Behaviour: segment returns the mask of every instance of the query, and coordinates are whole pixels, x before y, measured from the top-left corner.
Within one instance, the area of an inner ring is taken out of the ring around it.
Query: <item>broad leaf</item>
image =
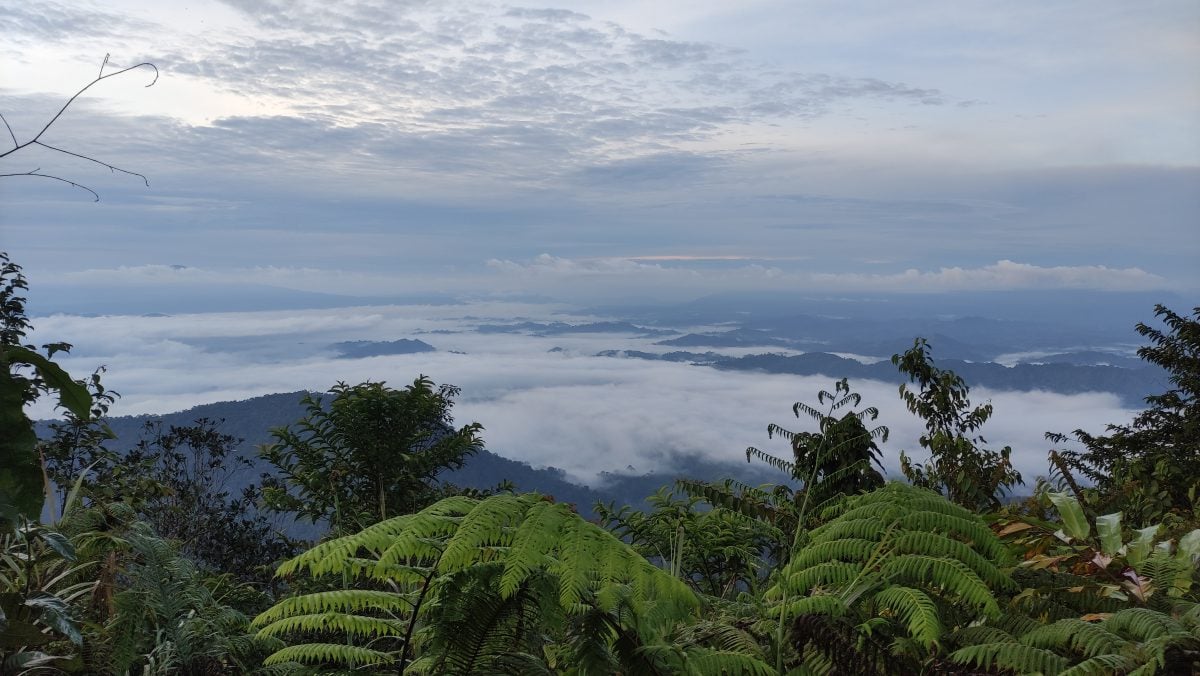
[[[35,592],[25,600],[25,605],[36,610],[38,619],[63,635],[77,645],[82,645],[82,637],[71,613],[71,608],[66,602],[54,595],[44,592]]]
[[[1122,545],[1121,512],[1096,517],[1096,529],[1101,542],[1102,553],[1111,557],[1117,554]]]
[[[1079,502],[1074,496],[1060,492],[1051,492],[1046,494],[1058,510],[1063,522],[1064,530],[1072,539],[1081,540],[1088,538],[1091,532],[1090,526]]]
[[[1134,538],[1129,544],[1127,550],[1127,559],[1130,564],[1136,566],[1146,559],[1152,548],[1154,540],[1160,527],[1158,524],[1137,530],[1136,529]]]
[[[33,366],[46,384],[57,391],[61,406],[82,420],[89,420],[92,403],[92,398],[86,387],[74,381],[60,366],[34,351],[18,346],[5,346],[3,349],[8,363],[21,363]]]

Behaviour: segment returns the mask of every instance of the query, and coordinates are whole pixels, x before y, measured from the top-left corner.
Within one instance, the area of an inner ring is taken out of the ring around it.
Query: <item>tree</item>
[[[968,397],[969,389],[963,379],[951,371],[937,368],[930,354],[932,349],[924,338],[918,338],[911,349],[902,354],[893,355],[892,361],[919,389],[915,391],[907,383],[899,385],[900,394],[908,410],[924,420],[927,432],[919,438],[919,444],[930,452],[930,460],[923,466],[914,465],[905,453],[901,451],[901,468],[906,477],[916,485],[945,493],[953,502],[973,510],[984,511],[995,509],[1002,505],[998,495],[1023,481],[1011,462],[1011,448],[1006,446],[997,452],[980,447],[987,441],[976,433],[993,414],[991,403],[972,407]]]
[[[603,528],[586,521],[568,507],[535,494],[500,494],[481,500],[461,496],[447,497],[417,513],[393,517],[356,533],[324,542],[279,567],[280,576],[305,574],[324,584],[344,584],[347,579],[380,587],[324,590],[283,599],[253,620],[260,637],[286,638],[291,644],[264,660],[267,666],[292,662],[331,668],[442,674],[551,673],[547,660],[581,674],[669,673],[645,647],[656,643],[673,624],[695,615],[698,599],[685,584],[659,569]]]
[[[254,464],[236,451],[242,440],[219,431],[220,422],[202,418],[191,425],[164,429],[160,421],[145,424],[146,437],[121,457],[122,464],[148,468],[146,475],[134,490],[148,481],[158,489],[147,494],[131,496],[141,516],[159,536],[177,543],[181,553],[207,572],[227,572],[242,580],[269,580],[269,568],[295,551],[293,545],[256,511],[261,489],[253,483],[244,487],[240,494],[232,493],[227,485],[239,471],[248,471]],[[102,475],[98,481],[99,486],[108,483]]]
[[[93,398],[89,418],[80,418],[70,411],[64,411],[62,419],[51,421],[48,425],[50,436],[39,442],[39,451],[45,471],[51,484],[58,492],[58,499],[51,506],[51,518],[64,513],[69,493],[68,488],[79,480],[84,490],[96,485],[95,475],[104,475],[109,482],[116,477],[118,469],[125,469],[133,476],[142,476],[141,468],[122,464],[117,454],[106,448],[105,443],[116,438],[105,420],[109,410],[120,394],[104,387],[101,377],[106,368],[100,367],[83,383]]]
[[[1,113],[0,119],[4,124],[13,143],[13,148],[0,152],[0,159],[32,146],[37,146],[50,151],[85,160],[103,166],[113,172],[119,172],[141,178],[148,188],[148,180],[144,175],[115,166],[86,155],[73,152],[50,144],[42,140],[47,131],[59,120],[76,99],[94,85],[104,80],[145,67],[153,70],[154,78],[146,87],[154,86],[158,78],[157,66],[146,62],[105,74],[104,70],[108,65],[110,55],[106,55],[100,67],[98,76],[74,94],[44,126],[29,140],[22,142],[18,140],[12,128]],[[86,186],[56,175],[40,173],[39,167],[25,172],[0,174],[0,178],[34,177],[46,179],[68,184],[86,191],[92,195],[95,201],[99,201],[99,194],[94,190]]]
[[[861,403],[861,396],[851,391],[846,378],[836,382],[834,392],[823,391],[818,392],[818,408],[799,401],[793,405],[793,413],[799,419],[802,412],[817,423],[818,432],[792,432],[776,424],[768,424],[768,436],[779,436],[790,442],[793,460],[786,461],[752,447],[746,450],[747,460],[757,458],[790,473],[793,479],[803,483],[804,492],[811,492],[818,502],[840,495],[852,495],[881,487],[885,483],[880,462],[881,452],[875,441],[886,442],[889,432],[884,425],[869,429],[864,422],[877,420],[878,410],[872,406],[857,412],[852,409]],[[847,410],[839,417],[836,413]]]
[[[22,517],[36,519],[40,517],[48,488],[37,449],[37,440],[32,422],[25,413],[25,406],[52,391],[57,391],[59,405],[83,421],[89,418],[93,400],[85,386],[74,381],[52,358],[56,352],[66,352],[71,346],[65,343],[44,344],[45,355],[40,354],[34,346],[21,343],[31,326],[25,314],[25,299],[20,293],[28,288],[19,266],[11,262],[6,253],[0,251],[0,532],[8,532]]]
[[[1015,588],[1004,568],[1011,565],[1011,555],[978,516],[932,492],[894,481],[874,491],[842,500],[824,510],[825,523],[814,531],[774,579],[775,584],[765,592],[769,617],[789,626],[792,650],[785,667],[801,669],[798,673],[921,673],[921,665],[935,653],[947,632],[1002,613],[997,593]]]
[[[791,443],[792,459],[787,460],[752,447],[745,449],[747,461],[759,460],[787,474],[802,486],[797,491],[785,483],[754,488],[728,478],[721,484],[680,479],[675,484],[688,495],[701,497],[714,505],[758,520],[783,534],[773,545],[769,554],[776,562],[785,563],[804,531],[813,507],[842,496],[856,494],[883,486],[884,478],[878,470],[881,452],[875,441],[886,442],[889,432],[886,426],[867,427],[867,423],[878,418],[878,410],[871,406],[856,412],[853,408],[861,404],[861,396],[851,391],[847,378],[836,382],[834,392],[818,391],[818,408],[801,402],[793,404],[793,413],[798,418],[805,414],[817,423],[818,432],[792,432],[774,423],[767,425],[768,437],[780,436]],[[834,414],[845,411],[840,417]]]
[[[478,422],[454,429],[451,410],[459,389],[449,385],[435,386],[431,380],[422,375],[403,390],[391,389],[381,382],[351,386],[340,383],[329,391],[333,396],[327,407],[319,397],[305,396],[306,416],[293,426],[272,430],[276,442],[262,447],[259,454],[278,469],[279,478],[264,478],[264,502],[273,510],[296,513],[315,522],[326,519],[336,532],[349,532],[396,515],[413,512],[441,497],[435,476],[444,469],[460,468],[468,457],[484,447]]]
[[[1149,408],[1139,413],[1129,425],[1108,425],[1106,434],[1094,436],[1077,429],[1073,436],[1086,447],[1084,451],[1057,450],[1067,468],[1081,473],[1095,484],[1095,493],[1101,510],[1127,510],[1146,523],[1159,520],[1169,512],[1195,521],[1200,503],[1200,307],[1193,308],[1193,316],[1180,315],[1158,304],[1154,313],[1167,326],[1163,329],[1139,323],[1135,329],[1151,343],[1137,350],[1139,357],[1166,370],[1173,387],[1162,394],[1145,398]],[[1064,441],[1066,436],[1051,434],[1052,441]]]
[[[779,530],[767,524],[720,507],[705,508],[700,497],[678,498],[665,487],[646,499],[654,509],[644,512],[624,506],[619,509],[610,504],[597,503],[594,508],[603,526],[624,538],[645,558],[658,561],[676,577],[691,585],[697,593],[724,599],[732,599],[742,592],[756,589],[763,568],[762,554],[782,537]]]

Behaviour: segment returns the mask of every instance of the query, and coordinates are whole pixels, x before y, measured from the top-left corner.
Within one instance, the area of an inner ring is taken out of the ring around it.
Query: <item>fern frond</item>
[[[1104,654],[1087,659],[1060,672],[1058,676],[1109,676],[1113,674],[1129,674],[1135,671],[1139,666],[1137,661],[1123,655],[1111,654]]]
[[[757,657],[739,652],[692,647],[686,650],[683,673],[698,676],[707,676],[718,674],[725,676],[770,676],[775,673],[772,667]]]
[[[388,653],[351,645],[324,643],[307,643],[305,644],[285,647],[266,658],[263,663],[266,666],[278,665],[290,662],[297,662],[303,664],[319,664],[332,663],[352,669],[392,664],[394,657]]]
[[[554,549],[556,539],[566,517],[562,510],[547,502],[539,502],[530,508],[514,534],[510,548],[505,558],[505,569],[500,584],[501,594],[506,597],[511,595],[534,570],[544,568],[551,564],[552,560],[548,553]],[[606,579],[616,579],[615,565],[606,566]],[[623,554],[624,550],[620,548],[609,548],[609,552]]]
[[[1056,649],[1071,649],[1088,658],[1096,657],[1101,655],[1120,653],[1129,645],[1128,641],[1100,624],[1091,623],[1075,618],[1066,618],[1036,629],[1021,637],[1021,643],[1041,648]]]
[[[304,568],[313,576],[335,572],[340,573],[345,560],[353,556],[361,549],[376,551],[390,544],[395,534],[402,531],[412,519],[414,515],[404,515],[377,523],[356,534],[335,538],[318,544],[299,555],[282,563],[276,570],[277,577],[289,577]]]
[[[849,584],[862,572],[862,566],[856,563],[833,561],[828,561],[812,565],[787,574],[785,580],[789,594],[807,594],[811,591],[818,588],[840,588]],[[781,595],[778,590],[772,589],[765,596],[766,600],[771,601],[778,599]]]
[[[802,568],[819,563],[833,561],[842,561],[856,563],[866,562],[879,545],[878,540],[854,538],[843,538],[832,540],[815,541],[796,554],[789,563],[789,568]],[[877,538],[882,533],[875,533]]]
[[[447,541],[437,566],[439,573],[455,573],[478,561],[481,550],[508,546],[512,537],[512,529],[525,515],[530,506],[530,501],[527,497],[501,493],[487,498],[479,502],[462,518],[454,532]]]
[[[748,462],[753,459],[757,459],[782,472],[792,475],[795,470],[795,463],[762,451],[754,447],[748,447],[745,452],[746,457]]]
[[[252,626],[262,627],[281,619],[299,615],[312,615],[329,612],[344,613],[355,613],[367,609],[388,612],[398,613],[411,609],[412,602],[401,595],[388,591],[357,589],[342,589],[307,594],[285,598],[253,620]]]
[[[964,647],[950,654],[949,659],[960,664],[967,664],[979,668],[1003,668],[1022,674],[1043,674],[1048,676],[1062,672],[1069,664],[1069,660],[1049,650],[1014,642],[994,643]]]
[[[910,554],[890,559],[881,566],[881,574],[891,579],[945,589],[988,616],[995,617],[1000,614],[999,606],[986,584],[966,564],[954,559],[915,554]]]
[[[272,622],[259,629],[257,636],[261,638],[276,637],[296,632],[334,631],[357,637],[371,638],[402,635],[408,622],[400,620],[378,618],[334,612],[324,612],[312,614],[287,616]]]
[[[1178,621],[1163,613],[1145,608],[1129,608],[1115,613],[1103,622],[1104,628],[1111,632],[1131,637],[1139,641],[1145,641],[1169,636],[1190,635],[1187,631]]]
[[[909,635],[927,648],[932,648],[941,640],[942,629],[937,606],[928,595],[917,589],[901,586],[891,586],[874,595],[873,601],[894,613],[906,627]]]
[[[1002,573],[993,562],[978,553],[965,543],[934,532],[922,531],[903,531],[892,536],[888,542],[894,554],[918,554],[930,552],[938,552],[940,556],[948,556],[965,564],[991,588],[998,591],[1012,590],[1016,586],[1010,577]]]

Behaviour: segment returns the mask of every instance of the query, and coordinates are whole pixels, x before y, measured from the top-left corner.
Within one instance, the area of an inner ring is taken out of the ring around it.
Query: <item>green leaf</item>
[[[1187,557],[1188,561],[1194,564],[1200,556],[1200,529],[1195,529],[1181,537],[1178,544],[1178,556],[1183,557]]]
[[[75,549],[69,539],[59,532],[47,530],[43,528],[38,528],[35,532],[36,536],[43,541],[62,557],[67,560],[72,562],[76,560],[76,556]]]
[[[1161,525],[1156,524],[1145,528],[1136,530],[1134,538],[1129,544],[1127,550],[1127,559],[1130,565],[1136,566],[1146,559],[1152,548],[1154,540]]]
[[[89,420],[92,403],[92,398],[85,386],[76,382],[57,364],[36,352],[20,346],[5,346],[3,349],[8,363],[23,363],[34,367],[42,379],[52,388],[58,392],[61,406],[82,420]]]
[[[1122,545],[1121,512],[1096,517],[1096,526],[1098,535],[1100,539],[1102,552],[1109,556],[1115,556]]]
[[[66,602],[54,595],[44,592],[35,592],[25,600],[24,604],[38,612],[38,619],[63,635],[77,645],[82,645],[82,636],[71,614],[71,609]]]
[[[1063,522],[1065,532],[1073,539],[1078,540],[1087,539],[1090,535],[1091,529],[1081,506],[1077,499],[1072,495],[1061,492],[1051,492],[1046,494],[1058,510]]]

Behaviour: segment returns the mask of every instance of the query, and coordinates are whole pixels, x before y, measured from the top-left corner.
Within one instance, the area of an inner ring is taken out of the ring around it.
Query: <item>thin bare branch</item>
[[[0,178],[13,177],[32,177],[48,179],[66,183],[74,187],[79,188],[88,192],[93,196],[95,202],[99,202],[100,198],[97,192],[86,186],[57,176],[39,173],[40,167],[29,172],[19,173],[0,174]]]
[[[15,147],[19,145],[19,144],[9,124],[2,114],[0,114],[0,118],[4,123],[13,141]]]
[[[74,101],[91,87],[101,81],[143,67],[150,67],[154,72],[154,78],[146,87],[154,86],[159,76],[159,71],[153,63],[144,62],[136,65],[113,72],[106,75],[100,75],[73,95],[33,138],[24,143],[18,143],[13,149],[0,153],[0,159],[32,144],[37,143],[46,132],[65,112]],[[108,60],[107,55],[101,69],[101,73]]]
[[[66,111],[74,101],[91,87],[101,81],[143,67],[148,67],[153,70],[154,77],[145,87],[154,86],[159,76],[159,71],[154,64],[145,62],[107,74],[103,71],[109,65],[110,55],[106,54],[101,64],[97,77],[75,93],[43,127],[34,137],[23,143],[19,142],[6,118],[0,113],[0,119],[4,124],[14,144],[13,148],[0,153],[0,159],[32,145],[38,145],[50,150],[85,160],[109,168],[111,172],[119,172],[138,177],[149,187],[148,178],[142,174],[117,167],[89,156],[66,150],[40,141],[40,139]],[[19,173],[0,174],[0,178],[13,177],[32,177],[43,178],[62,182],[89,192],[96,202],[100,201],[99,194],[88,187],[58,176],[40,173],[40,167],[29,172]]]
[[[65,154],[92,162],[103,166],[110,169],[110,171],[115,171],[142,178],[146,186],[149,187],[149,183],[147,177],[139,173],[120,168],[88,156],[76,153],[38,141],[33,142],[47,149]]]

